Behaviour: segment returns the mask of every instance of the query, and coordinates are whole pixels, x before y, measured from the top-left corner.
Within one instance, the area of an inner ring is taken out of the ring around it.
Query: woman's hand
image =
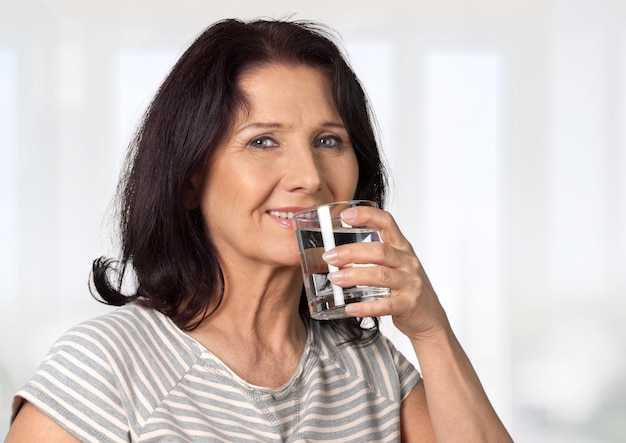
[[[349,304],[345,310],[352,315],[362,317],[391,315],[396,327],[409,338],[418,357],[423,378],[423,392],[414,392],[403,404],[403,439],[422,441],[423,426],[407,426],[407,419],[414,423],[423,423],[424,404],[437,441],[512,442],[511,438],[491,405],[469,360],[450,327],[447,317],[420,262],[409,243],[400,231],[391,215],[383,210],[367,207],[358,207],[343,211],[342,218],[348,223],[355,226],[365,226],[379,230],[383,243],[361,243],[341,245],[325,253],[324,258],[327,262],[339,268],[339,272],[328,274],[331,281],[340,286],[367,285],[391,288],[391,296],[375,301]],[[368,267],[348,266],[352,263],[377,265]]]
[[[346,210],[341,214],[344,221],[354,226],[365,226],[379,230],[383,243],[355,243],[339,246],[324,254],[325,261],[341,269],[337,272],[329,274],[329,280],[340,286],[367,285],[391,288],[391,296],[375,301],[349,304],[346,309],[349,314],[360,317],[391,315],[394,323],[398,329],[417,343],[422,339],[445,332],[449,327],[446,315],[419,260],[410,244],[400,231],[391,214],[380,209],[367,207],[357,207]],[[347,266],[351,264],[372,264],[377,265],[372,267]]]

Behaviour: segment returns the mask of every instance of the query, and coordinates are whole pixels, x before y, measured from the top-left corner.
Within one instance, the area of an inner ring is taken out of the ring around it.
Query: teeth
[[[273,211],[269,211],[269,214],[276,217],[288,219],[292,219],[294,215],[294,212],[285,212]]]
[[[296,212],[283,212],[272,210],[271,210],[267,212],[269,214],[276,217],[287,219],[291,219],[295,216]],[[307,218],[314,218],[316,215],[315,211],[311,211],[313,212],[303,214],[302,217]]]

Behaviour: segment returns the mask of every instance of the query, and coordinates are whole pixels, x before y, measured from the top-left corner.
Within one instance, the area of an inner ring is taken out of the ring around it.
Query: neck
[[[224,295],[220,305],[211,316],[204,320],[195,332],[195,336],[201,336],[217,330],[220,334],[236,340],[239,347],[248,341],[254,346],[265,343],[269,348],[273,344],[277,347],[284,346],[286,341],[295,338],[299,343],[303,330],[303,324],[299,314],[299,304],[302,285],[301,270],[297,267],[290,267],[261,270],[257,268],[252,272],[230,272],[227,266],[223,266],[225,285]]]
[[[252,384],[274,387],[279,387],[290,379],[300,359],[306,342],[306,329],[298,311],[299,302],[302,285],[301,272],[298,268],[287,268],[270,273],[257,273],[253,276],[238,275],[234,278],[229,278],[230,274],[225,272],[225,293],[221,304],[214,313],[203,321],[199,327],[189,334],[243,379]]]

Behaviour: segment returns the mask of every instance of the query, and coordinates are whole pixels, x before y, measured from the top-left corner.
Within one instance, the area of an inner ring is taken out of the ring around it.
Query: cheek
[[[355,157],[354,163],[352,179],[353,183],[353,195],[356,191],[356,190],[359,178],[359,167],[356,159]]]
[[[208,174],[208,178],[205,182],[203,192],[203,200],[208,204],[214,205],[221,209],[226,209],[237,201],[242,196],[248,195],[258,181],[259,174],[252,171],[244,164],[240,162],[228,161],[222,160],[211,169]]]
[[[356,158],[353,154],[350,159],[344,163],[341,169],[336,173],[340,179],[342,184],[342,188],[346,189],[347,194],[349,194],[349,198],[352,198],[356,192],[359,176],[359,170],[358,163]]]

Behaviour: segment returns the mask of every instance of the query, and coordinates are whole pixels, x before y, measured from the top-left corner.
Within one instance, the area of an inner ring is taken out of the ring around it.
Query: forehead
[[[255,102],[274,101],[281,101],[296,103],[316,101],[320,104],[324,103],[335,109],[331,82],[328,74],[320,68],[301,64],[271,63],[258,66],[243,73],[238,80],[238,87],[244,98],[244,106],[250,110],[254,108]]]
[[[238,80],[239,85],[248,85],[260,79],[265,79],[269,77],[281,77],[294,76],[298,78],[305,77],[316,77],[330,85],[330,78],[328,73],[322,67],[311,65],[304,63],[281,61],[274,62],[267,62],[249,67],[240,73]]]

